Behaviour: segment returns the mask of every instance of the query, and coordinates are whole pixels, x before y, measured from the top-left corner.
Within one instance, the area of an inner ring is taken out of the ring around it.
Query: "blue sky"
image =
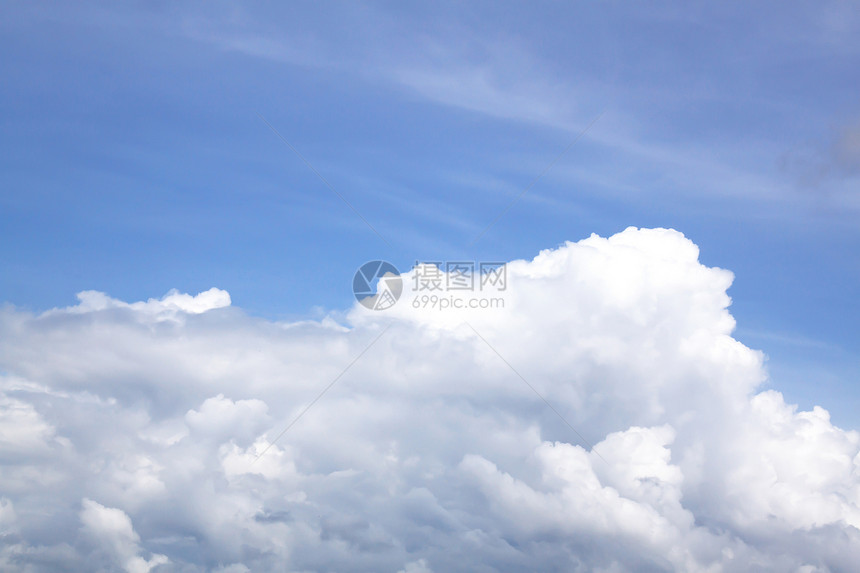
[[[248,313],[271,318],[300,318],[350,306],[352,273],[364,261],[383,257],[403,269],[422,260],[512,260],[596,233],[606,237],[629,226],[676,228],[700,246],[702,263],[734,271],[733,306],[740,340],[769,354],[773,384],[804,407],[826,402],[837,424],[857,428],[860,295],[860,177],[860,17],[852,3],[655,4],[643,7],[613,2],[516,4],[292,4],[236,7],[228,3],[113,6],[106,2],[63,6],[9,2],[2,18],[2,165],[0,191],[0,300],[35,311],[71,304],[78,291],[94,288],[124,300],[146,300],[174,288],[193,294],[217,285]],[[392,245],[385,245],[256,115],[263,115]],[[596,118],[592,128],[473,246],[469,243]]]

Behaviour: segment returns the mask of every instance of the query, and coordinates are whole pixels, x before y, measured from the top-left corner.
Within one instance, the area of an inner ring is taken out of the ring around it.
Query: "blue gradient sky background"
[[[73,303],[75,292],[93,288],[124,300],[146,300],[175,288],[192,294],[215,286],[230,291],[235,304],[254,314],[271,318],[304,318],[351,305],[351,275],[362,262],[383,257],[405,270],[417,260],[512,260],[594,233],[610,235],[628,226],[676,228],[700,245],[702,262],[734,271],[733,308],[740,340],[769,354],[773,384],[804,408],[824,403],[840,426],[858,428],[860,249],[860,10],[851,2],[627,5],[619,2],[544,3],[528,6],[445,3],[432,5],[301,3],[238,8],[229,3],[85,4],[62,6],[7,1],[0,22],[2,134],[0,145],[0,301],[36,311]],[[382,242],[260,121],[259,112],[392,244]],[[594,126],[474,246],[469,243],[602,111]]]

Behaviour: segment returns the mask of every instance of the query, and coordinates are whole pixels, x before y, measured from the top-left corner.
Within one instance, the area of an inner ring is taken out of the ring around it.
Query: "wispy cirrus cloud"
[[[543,48],[531,44],[515,34],[490,36],[478,27],[464,29],[462,24],[431,22],[429,28],[418,33],[417,23],[369,6],[351,15],[366,26],[335,43],[321,23],[311,22],[309,27],[293,33],[268,26],[247,11],[238,16],[189,20],[180,32],[222,49],[292,65],[316,67],[402,91],[403,97],[417,97],[431,103],[546,130],[564,146],[565,132],[571,139],[600,112],[607,112],[581,145],[590,160],[582,167],[554,170],[553,176],[568,184],[587,183],[602,181],[601,189],[620,191],[634,187],[652,200],[721,201],[765,202],[801,209],[806,196],[779,180],[777,165],[786,143],[774,134],[768,134],[762,126],[771,121],[767,116],[792,113],[792,105],[763,94],[748,94],[740,101],[730,86],[701,85],[682,75],[692,73],[682,54],[675,54],[665,68],[648,68],[648,75],[636,72],[637,61],[628,61],[637,48],[622,36],[619,22],[640,19],[654,27],[654,33],[671,24],[680,26],[677,15],[655,20],[654,14],[613,14],[590,13],[585,17],[595,19],[592,32],[571,40],[561,61],[552,60]],[[757,125],[754,138],[720,125],[712,125],[693,111],[698,105],[702,110],[734,107],[733,113]],[[517,163],[526,178],[553,156],[550,151],[543,157],[522,157]],[[709,15],[701,14],[685,25],[706,26]],[[778,27],[768,33],[791,49],[789,38],[781,38]],[[625,200],[638,201],[637,193],[624,195]],[[338,29],[342,23],[338,18],[329,24]],[[403,29],[415,31],[406,41]],[[749,58],[764,58],[755,49]],[[822,42],[818,35],[803,42]],[[750,66],[764,65],[762,60],[752,60]],[[730,77],[727,70],[714,70],[722,76]],[[659,186],[648,185],[647,181],[659,181]],[[706,129],[694,125],[704,120]],[[682,131],[684,138],[670,135]],[[575,62],[567,61],[576,52]]]

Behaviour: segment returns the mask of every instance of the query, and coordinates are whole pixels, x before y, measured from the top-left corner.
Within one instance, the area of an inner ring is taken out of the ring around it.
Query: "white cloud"
[[[125,308],[137,311],[142,314],[146,314],[158,316],[174,315],[178,312],[197,314],[218,308],[230,306],[231,300],[229,293],[220,289],[212,288],[194,296],[173,290],[160,299],[150,299],[145,302],[127,303],[110,297],[103,293],[96,291],[83,291],[77,294],[79,305],[55,311],[61,313],[85,313],[116,308]]]
[[[198,410],[189,410],[185,416],[185,423],[194,434],[213,438],[222,442],[231,438],[236,439],[246,436],[252,437],[270,423],[267,414],[267,407],[265,403],[259,400],[245,400],[233,401],[227,398],[222,393],[205,400]]]
[[[397,573],[433,573],[431,569],[427,565],[426,560],[420,558],[420,560],[408,563],[405,567]]]
[[[119,509],[106,507],[89,499],[83,499],[80,517],[85,532],[93,536],[127,573],[147,573],[157,566],[169,562],[165,555],[153,555],[148,561],[140,556],[139,537],[132,527],[132,523],[128,515]]]
[[[14,508],[14,504],[7,498],[0,498],[0,535],[5,535],[14,530],[16,525],[17,517]]]
[[[32,404],[0,394],[0,452],[5,456],[16,455],[31,455],[47,451],[49,447],[49,440],[54,436],[54,428],[50,426],[36,410]]]
[[[355,305],[344,322],[277,323],[246,316],[217,288],[193,297],[176,293],[143,303],[125,303],[98,293],[83,294],[77,306],[34,315],[8,306],[0,309],[0,437],[5,463],[0,469],[0,521],[4,534],[0,562],[5,571],[92,570],[92,565],[129,571],[253,571],[285,567],[291,571],[643,571],[849,571],[860,558],[860,435],[833,426],[825,410],[798,411],[773,390],[761,392],[763,356],[732,338],[735,321],[728,312],[731,272],[699,264],[697,247],[676,231],[630,229],[608,238],[594,236],[509,264],[505,309],[429,312],[404,303],[417,294],[407,273],[403,298],[392,310],[377,313]],[[363,351],[367,351],[274,445],[273,440]],[[511,367],[557,410],[557,416]]]

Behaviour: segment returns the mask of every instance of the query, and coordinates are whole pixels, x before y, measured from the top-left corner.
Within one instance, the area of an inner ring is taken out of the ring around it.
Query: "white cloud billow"
[[[180,312],[196,314],[231,305],[231,299],[228,292],[214,287],[195,296],[173,290],[160,299],[150,299],[144,302],[127,303],[123,301],[111,298],[104,293],[96,291],[83,291],[77,294],[79,304],[75,306],[53,311],[63,313],[85,313],[102,310],[121,308],[131,309],[140,313],[161,316],[173,314]]]
[[[860,561],[860,435],[832,426],[826,410],[798,411],[773,390],[760,391],[763,355],[732,339],[734,321],[728,311],[731,272],[700,265],[697,246],[675,231],[630,229],[609,238],[593,236],[509,265],[505,309],[432,312],[402,304],[415,295],[408,272],[402,302],[384,313],[355,306],[340,325],[330,318],[321,322],[277,323],[247,316],[220,289],[129,304],[92,291],[79,294],[79,305],[35,315],[9,306],[0,309],[0,447],[4,461],[0,475],[0,566],[3,570],[248,571],[743,571],[844,571]],[[381,337],[276,444],[271,441],[387,327]],[[564,422],[511,370],[512,365],[565,418]]]
[[[149,560],[143,559],[140,555],[139,536],[134,530],[129,516],[120,509],[104,507],[98,503],[88,499],[83,499],[80,517],[85,532],[95,538],[103,547],[109,557],[114,559],[127,573],[148,573],[155,566],[167,563],[168,559],[163,555],[155,555]]]

